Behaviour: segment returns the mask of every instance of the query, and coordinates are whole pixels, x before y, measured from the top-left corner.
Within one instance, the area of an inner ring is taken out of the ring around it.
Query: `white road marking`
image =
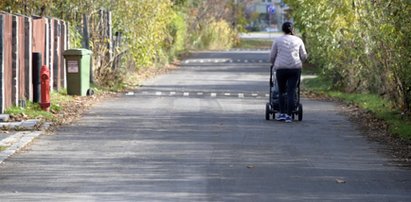
[[[219,96],[228,96],[226,97],[233,96],[238,96],[238,98],[245,98],[248,96],[259,99],[260,98],[268,97],[270,96],[269,93],[260,94],[258,93],[249,93],[251,94],[243,93],[233,93],[235,94],[228,92],[222,93],[220,94],[215,92],[211,92],[209,96],[214,98]],[[159,96],[169,94],[169,96],[173,96],[177,95],[181,96],[188,97],[190,96],[190,92],[182,92],[170,91],[169,93],[160,91],[155,91],[157,92],[154,92],[154,95]],[[202,96],[209,93],[201,92],[195,92],[191,94],[193,95]],[[141,94],[146,95],[153,95],[153,93],[153,92],[141,91]],[[136,93],[132,91],[125,93],[126,96],[136,95]]]

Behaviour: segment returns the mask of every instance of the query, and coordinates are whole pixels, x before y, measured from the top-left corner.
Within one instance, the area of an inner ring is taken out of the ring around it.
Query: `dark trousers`
[[[300,78],[301,73],[301,69],[278,69],[276,72],[276,76],[278,84],[279,90],[279,103],[280,113],[284,114],[285,113],[286,113],[291,116],[293,111],[295,108],[295,98],[296,88]],[[284,93],[287,92],[287,103],[285,102],[285,98]]]

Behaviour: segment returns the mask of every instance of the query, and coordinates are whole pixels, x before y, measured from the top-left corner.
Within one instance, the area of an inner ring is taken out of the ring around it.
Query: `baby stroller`
[[[267,104],[266,102],[266,111],[265,118],[266,120],[270,120],[270,115],[274,120],[276,116],[277,115],[275,114],[280,112],[279,97],[279,89],[276,77],[274,75],[274,80],[273,77],[273,66],[271,66],[270,69],[270,89],[269,100]],[[303,107],[301,103],[300,102],[300,82],[301,80],[299,78],[296,89],[295,104],[296,107],[293,111],[292,115],[292,119],[294,120],[296,114],[298,117],[298,121],[302,121],[303,117]],[[287,103],[287,93],[281,96],[285,96],[285,103]]]

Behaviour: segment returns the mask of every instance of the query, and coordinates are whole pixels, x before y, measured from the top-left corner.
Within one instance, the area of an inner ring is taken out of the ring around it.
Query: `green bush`
[[[70,48],[81,48],[82,46],[82,42],[83,38],[77,26],[73,24],[69,24],[69,40]]]
[[[237,35],[227,21],[222,20],[218,21],[212,20],[212,21],[201,26],[201,29],[197,32],[192,34],[192,39],[194,48],[213,50],[220,50],[227,49],[231,48],[234,44]]]
[[[332,88],[348,92],[368,92],[381,95],[391,100],[400,109],[406,112],[410,112],[411,102],[411,27],[411,2],[406,0],[377,0],[373,1],[365,0],[342,0],[331,3],[327,0],[286,0],[292,9],[292,15],[296,21],[296,25],[302,33],[312,62],[322,67],[322,76],[331,81]]]
[[[144,67],[153,65],[161,57],[164,41],[170,36],[167,29],[171,19],[174,17],[174,12],[172,9],[172,4],[170,0],[148,1],[137,1],[119,0],[112,6],[114,30],[123,32],[126,46],[123,48],[128,50],[128,55],[135,63],[139,67]]]
[[[168,52],[169,60],[170,61],[171,61],[179,54],[185,50],[187,33],[187,25],[184,16],[184,14],[180,12],[176,12],[169,25],[168,24],[168,29],[169,35],[164,45],[164,49]]]
[[[235,28],[230,26],[231,22],[236,22],[237,26],[245,23],[242,13],[243,7],[231,1],[215,1],[211,3],[207,1],[174,0],[141,1],[119,0],[115,1],[103,0],[90,1],[70,0],[53,1],[49,0],[32,0],[29,5],[23,1],[10,1],[0,2],[0,10],[4,9],[10,12],[20,12],[20,14],[56,17],[69,22],[70,42],[71,47],[82,47],[82,38],[81,33],[83,25],[83,16],[87,16],[90,36],[90,47],[93,51],[94,73],[96,85],[120,86],[129,72],[135,72],[135,70],[164,64],[173,60],[182,52],[190,48],[215,49],[226,49],[231,47],[236,39]],[[111,11],[112,23],[112,33],[121,33],[122,38],[121,45],[113,51],[114,59],[109,60],[107,44],[109,38],[102,33],[107,31],[99,15],[101,9]],[[231,12],[236,9],[235,13]]]

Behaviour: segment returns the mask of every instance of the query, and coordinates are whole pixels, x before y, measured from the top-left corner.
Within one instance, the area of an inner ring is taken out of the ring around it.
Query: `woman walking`
[[[298,37],[294,35],[294,30],[292,22],[285,22],[282,26],[283,36],[277,38],[273,43],[270,56],[271,62],[275,71],[279,89],[279,101],[280,115],[276,119],[280,121],[292,122],[292,118],[291,116],[295,107],[295,93],[297,85],[301,75],[302,64],[307,58],[307,53],[303,41]],[[287,90],[287,103],[285,103],[285,98],[283,95]]]

